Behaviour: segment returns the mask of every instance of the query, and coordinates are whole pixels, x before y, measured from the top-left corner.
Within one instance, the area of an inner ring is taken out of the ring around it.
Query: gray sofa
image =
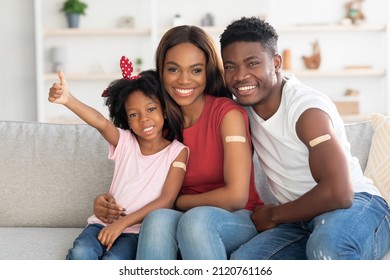
[[[0,204],[0,260],[35,260],[64,259],[69,247],[85,225],[87,219],[92,212],[92,207],[95,196],[108,190],[113,172],[113,163],[107,159],[107,144],[96,130],[86,125],[54,124],[47,124],[31,122],[16,122],[0,121],[0,145],[1,153],[0,168],[0,196],[2,200]],[[351,125],[346,125],[347,132],[352,145],[352,152],[359,157],[364,169],[371,141],[372,130],[371,124],[367,122]],[[272,202],[272,195],[263,187],[259,191],[265,202]],[[263,185],[264,178],[255,159],[258,186]],[[390,259],[390,251],[385,258]]]

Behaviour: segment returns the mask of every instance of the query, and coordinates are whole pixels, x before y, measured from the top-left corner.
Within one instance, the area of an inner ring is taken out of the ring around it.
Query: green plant
[[[85,3],[79,0],[66,0],[63,4],[63,5],[60,11],[66,13],[64,14],[69,14],[73,13],[76,14],[85,15],[85,10],[87,9],[88,5]]]
[[[142,58],[138,57],[137,57],[135,61],[135,64],[138,65],[142,65],[143,61]]]

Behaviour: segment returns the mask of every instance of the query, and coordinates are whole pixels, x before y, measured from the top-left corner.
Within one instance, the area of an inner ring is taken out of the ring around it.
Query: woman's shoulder
[[[242,116],[246,119],[248,118],[247,113],[244,107],[243,107],[234,100],[224,97],[211,97],[210,95],[209,102],[209,107],[207,111],[208,113],[208,123],[212,122],[219,126],[227,114],[235,110],[240,112]]]
[[[211,103],[211,107],[215,108],[228,109],[237,109],[241,111],[245,111],[245,109],[236,101],[232,99],[225,97],[221,97],[207,96],[208,101]]]

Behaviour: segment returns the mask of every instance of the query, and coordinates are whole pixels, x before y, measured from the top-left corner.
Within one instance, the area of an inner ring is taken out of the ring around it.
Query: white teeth
[[[238,90],[241,91],[245,91],[250,90],[256,88],[256,86],[245,86],[241,87],[238,87]]]
[[[153,129],[153,127],[147,127],[149,128],[145,128],[143,131],[147,132]]]
[[[176,91],[182,94],[188,94],[192,92],[194,90],[192,89],[177,89],[176,87]]]

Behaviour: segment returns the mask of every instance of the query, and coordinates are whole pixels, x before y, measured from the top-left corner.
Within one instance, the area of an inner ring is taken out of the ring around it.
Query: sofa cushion
[[[374,131],[371,147],[367,164],[364,174],[372,179],[386,200],[390,203],[390,118],[380,114],[372,114],[371,120]]]
[[[367,122],[353,123],[345,124],[345,129],[348,140],[351,146],[351,154],[359,159],[359,162],[361,166],[362,170],[365,170],[368,158],[371,143],[372,139],[373,131],[372,125],[370,121],[365,121]]]
[[[0,226],[61,227],[84,227],[87,219],[92,213],[93,201],[97,194],[107,192],[111,182],[113,171],[113,162],[108,159],[108,144],[96,130],[87,125],[49,124],[30,122],[14,122],[0,121],[0,143],[1,149],[0,172],[0,197],[7,200],[7,203],[0,203]]]
[[[38,228],[4,227],[0,227],[0,260],[65,260],[68,249],[72,247],[73,242],[77,236],[81,233],[82,228]]]

